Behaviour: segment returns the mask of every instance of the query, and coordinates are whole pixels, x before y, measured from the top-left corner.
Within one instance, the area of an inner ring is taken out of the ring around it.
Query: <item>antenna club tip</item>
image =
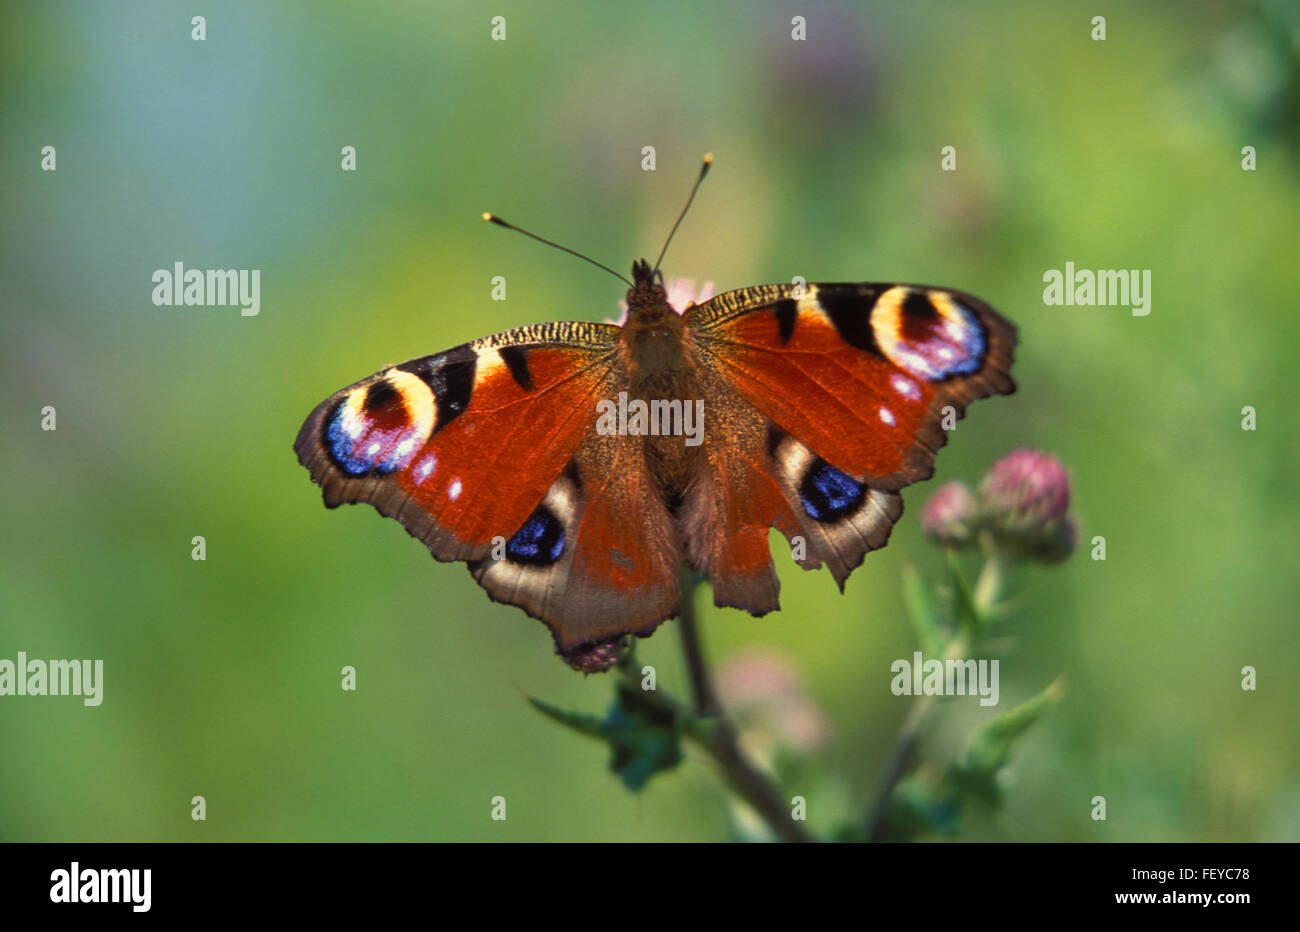
[[[485,211],[481,214],[483,221],[491,222],[495,219],[493,214]]]
[[[710,165],[714,161],[714,157],[713,153],[709,152],[704,155],[703,161],[705,165]]]

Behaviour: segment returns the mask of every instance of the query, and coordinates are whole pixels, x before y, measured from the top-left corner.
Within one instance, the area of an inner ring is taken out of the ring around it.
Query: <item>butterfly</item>
[[[807,570],[826,565],[840,588],[869,551],[883,547],[902,512],[902,488],[932,475],[936,451],[946,442],[945,419],[956,419],[974,399],[1015,391],[1009,372],[1017,336],[1014,326],[977,297],[944,288],[879,282],[764,285],[729,291],[679,310],[670,305],[662,274],[643,259],[633,263],[623,323],[557,322],[523,326],[380,370],[321,401],[304,423],[293,447],[330,507],[363,502],[401,523],[438,561],[462,561],[493,600],[517,606],[549,627],[558,653],[574,664],[628,635],[646,636],[679,611],[679,572],[685,565],[710,577],[715,603],[762,615],[780,607],[768,532],[775,526],[791,543],[793,557]],[[688,206],[710,164],[707,157]]]

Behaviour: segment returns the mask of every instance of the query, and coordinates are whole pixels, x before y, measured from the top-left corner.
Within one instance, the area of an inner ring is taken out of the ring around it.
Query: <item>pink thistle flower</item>
[[[971,541],[978,518],[978,506],[975,498],[965,483],[954,481],[942,485],[925,504],[922,514],[922,528],[927,537],[946,547],[963,547]]]
[[[983,479],[979,489],[985,515],[998,530],[1009,533],[1022,534],[1064,517],[1068,509],[1070,497],[1069,479],[1066,470],[1057,458],[1033,449],[1017,449],[995,462]]]
[[[1018,449],[999,459],[990,469],[980,484],[981,514],[986,523],[1003,541],[1020,547],[1028,556],[1055,561],[1066,559],[1077,541],[1077,524],[1068,514],[1070,499],[1069,475],[1058,458],[1034,449]]]
[[[564,652],[560,655],[570,667],[585,674],[605,672],[620,661],[626,646],[626,640],[620,637],[612,640],[583,645],[571,651]]]
[[[781,652],[765,649],[754,649],[728,658],[718,676],[718,696],[740,724],[746,744],[767,751],[765,758],[777,747],[803,752],[815,750],[825,745],[829,737],[829,726],[822,710],[807,693],[791,660]]]

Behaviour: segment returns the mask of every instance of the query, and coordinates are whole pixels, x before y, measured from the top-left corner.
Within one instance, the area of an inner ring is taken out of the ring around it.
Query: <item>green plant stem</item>
[[[981,535],[980,543],[985,556],[985,562],[974,588],[973,598],[979,611],[981,623],[987,621],[996,608],[1004,577],[1005,557],[997,544],[987,532]]]
[[[881,841],[887,826],[889,803],[897,786],[907,771],[924,725],[936,703],[937,696],[924,696],[917,699],[905,718],[892,749],[867,822],[867,836],[870,841]],[[979,538],[985,561],[972,593],[975,615],[974,630],[964,631],[964,625],[959,625],[960,633],[949,642],[943,653],[943,661],[962,658],[971,646],[971,641],[989,620],[997,607],[1005,577],[1006,557],[992,536],[985,533]]]
[[[685,733],[716,761],[730,787],[760,815],[778,837],[787,842],[810,842],[814,840],[801,824],[792,819],[789,805],[771,779],[748,760],[740,748],[737,732],[724,714],[713,686],[700,641],[694,605],[695,584],[692,576],[684,570],[680,578],[679,628],[683,650],[690,676],[696,715],[683,712],[687,727]]]
[[[711,717],[720,715],[720,707],[715,693],[704,657],[696,619],[694,594],[695,586],[691,571],[683,568],[679,580],[679,630],[682,648],[689,673],[695,710],[698,715]]]
[[[792,820],[790,805],[768,776],[753,766],[745,757],[739,746],[736,732],[730,722],[723,718],[695,719],[697,727],[687,733],[713,757],[720,767],[730,787],[756,811],[780,839],[787,842],[806,843],[816,841],[800,823]]]
[[[882,840],[886,828],[889,803],[898,784],[907,771],[923,727],[936,703],[938,696],[926,695],[917,699],[907,714],[896,738],[870,813],[867,831],[868,840],[874,842]],[[967,644],[964,638],[956,638],[949,643],[943,654],[943,660],[960,658],[967,651]]]

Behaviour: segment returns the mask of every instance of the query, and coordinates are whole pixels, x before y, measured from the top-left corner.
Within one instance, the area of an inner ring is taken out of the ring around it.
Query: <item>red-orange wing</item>
[[[441,561],[464,561],[494,600],[519,606],[548,625],[562,651],[632,631],[646,633],[675,610],[678,548],[642,462],[618,462],[619,449],[594,433],[597,401],[615,394],[624,372],[617,349],[618,327],[577,323],[557,323],[520,328],[385,369],[338,392],[317,406],[300,430],[295,446],[299,460],[322,487],[326,506],[364,502],[399,521]]]

